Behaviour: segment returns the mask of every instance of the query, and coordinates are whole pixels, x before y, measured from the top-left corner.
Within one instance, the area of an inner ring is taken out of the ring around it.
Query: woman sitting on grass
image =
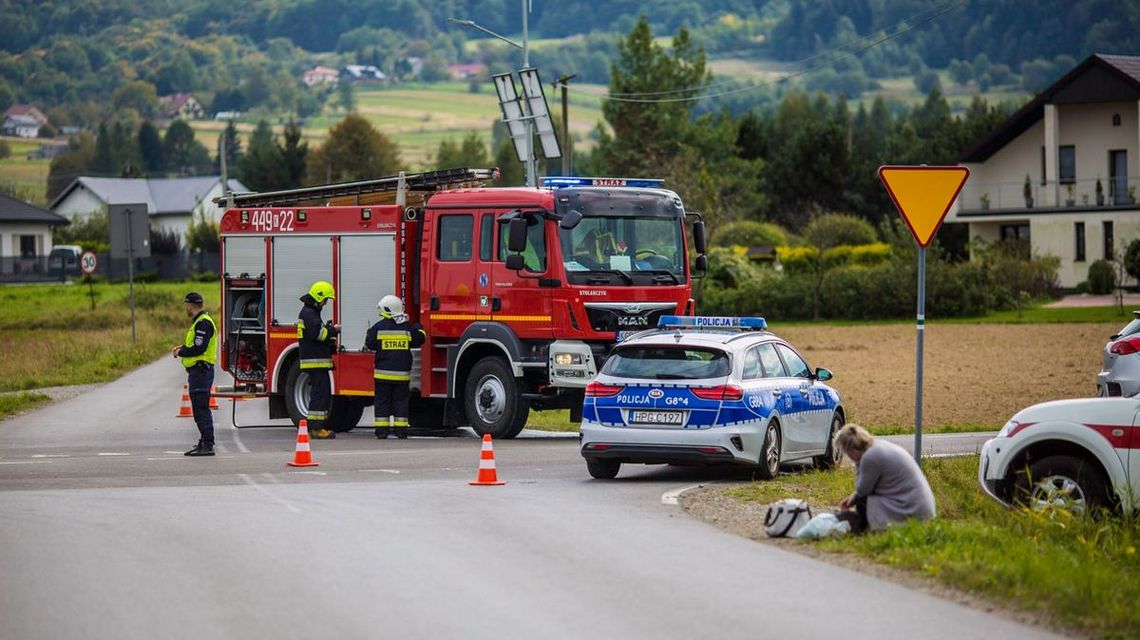
[[[865,429],[855,424],[847,424],[835,436],[835,446],[856,464],[855,492],[840,503],[841,511],[836,514],[839,520],[849,522],[854,533],[861,533],[869,529],[876,531],[911,518],[926,520],[935,517],[935,503],[931,489],[921,470],[909,452],[892,442],[876,439]]]

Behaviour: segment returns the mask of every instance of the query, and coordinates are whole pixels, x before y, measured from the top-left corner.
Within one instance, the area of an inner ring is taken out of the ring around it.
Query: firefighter
[[[214,456],[214,431],[209,402],[214,380],[214,367],[217,349],[217,329],[215,323],[204,310],[203,296],[195,292],[189,292],[184,299],[186,315],[192,319],[183,344],[172,347],[171,356],[181,359],[188,376],[188,390],[194,419],[200,433],[199,443],[183,455],[196,457],[203,456]]]
[[[310,436],[317,439],[335,438],[335,433],[326,427],[331,399],[331,384],[328,372],[333,368],[332,355],[335,348],[335,340],[340,328],[330,322],[322,324],[321,311],[328,300],[335,299],[335,291],[332,285],[325,281],[317,281],[300,299],[304,304],[299,314],[297,333],[301,371],[308,371],[311,391],[309,399],[307,418]]]
[[[408,323],[402,299],[394,295],[386,295],[377,303],[381,319],[367,331],[365,344],[366,348],[375,352],[374,364],[375,434],[378,439],[386,439],[393,430],[399,439],[407,439],[409,424],[409,388],[412,365],[412,349],[421,347],[427,336],[420,324]]]

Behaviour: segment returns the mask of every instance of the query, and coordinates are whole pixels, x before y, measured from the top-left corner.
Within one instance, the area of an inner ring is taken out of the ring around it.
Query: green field
[[[4,137],[11,150],[11,155],[0,160],[0,184],[11,185],[18,194],[31,198],[34,203],[42,206],[46,204],[45,192],[50,163],[50,159],[27,159],[28,154],[38,149],[40,145],[48,141],[33,140],[11,137]]]
[[[1140,581],[1135,579],[1140,567],[1140,531],[1135,517],[1074,515],[1065,510],[1033,511],[1005,508],[987,498],[977,485],[978,456],[924,460],[923,467],[935,495],[939,518],[928,522],[912,522],[893,527],[886,532],[808,543],[830,553],[855,554],[888,566],[903,569],[959,589],[978,593],[1001,605],[1034,612],[1052,623],[1096,637],[1135,637],[1140,627]],[[851,492],[854,481],[853,467],[846,466],[834,471],[779,475],[775,480],[724,490],[727,495],[740,501],[767,504],[791,496],[805,498],[816,512],[832,509]]]

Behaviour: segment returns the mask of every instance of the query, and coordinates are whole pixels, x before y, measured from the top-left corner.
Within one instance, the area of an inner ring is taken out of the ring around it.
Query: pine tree
[[[156,127],[149,121],[143,121],[139,128],[138,137],[139,154],[143,171],[151,175],[161,174],[165,168],[162,139]]]
[[[267,121],[261,120],[250,137],[247,152],[242,156],[234,170],[244,185],[255,191],[269,191],[287,188],[288,183],[283,155],[280,148],[275,142],[271,127]]]
[[[302,141],[302,131],[297,121],[291,120],[285,126],[283,134],[283,144],[277,144],[282,159],[283,175],[283,188],[293,188],[301,185],[305,177],[309,148],[307,142]]]

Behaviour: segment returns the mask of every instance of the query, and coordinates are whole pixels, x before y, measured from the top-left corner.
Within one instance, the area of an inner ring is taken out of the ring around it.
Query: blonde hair
[[[838,431],[834,439],[834,446],[844,453],[852,451],[860,452],[864,452],[874,443],[874,436],[858,424],[851,423],[846,425]]]

